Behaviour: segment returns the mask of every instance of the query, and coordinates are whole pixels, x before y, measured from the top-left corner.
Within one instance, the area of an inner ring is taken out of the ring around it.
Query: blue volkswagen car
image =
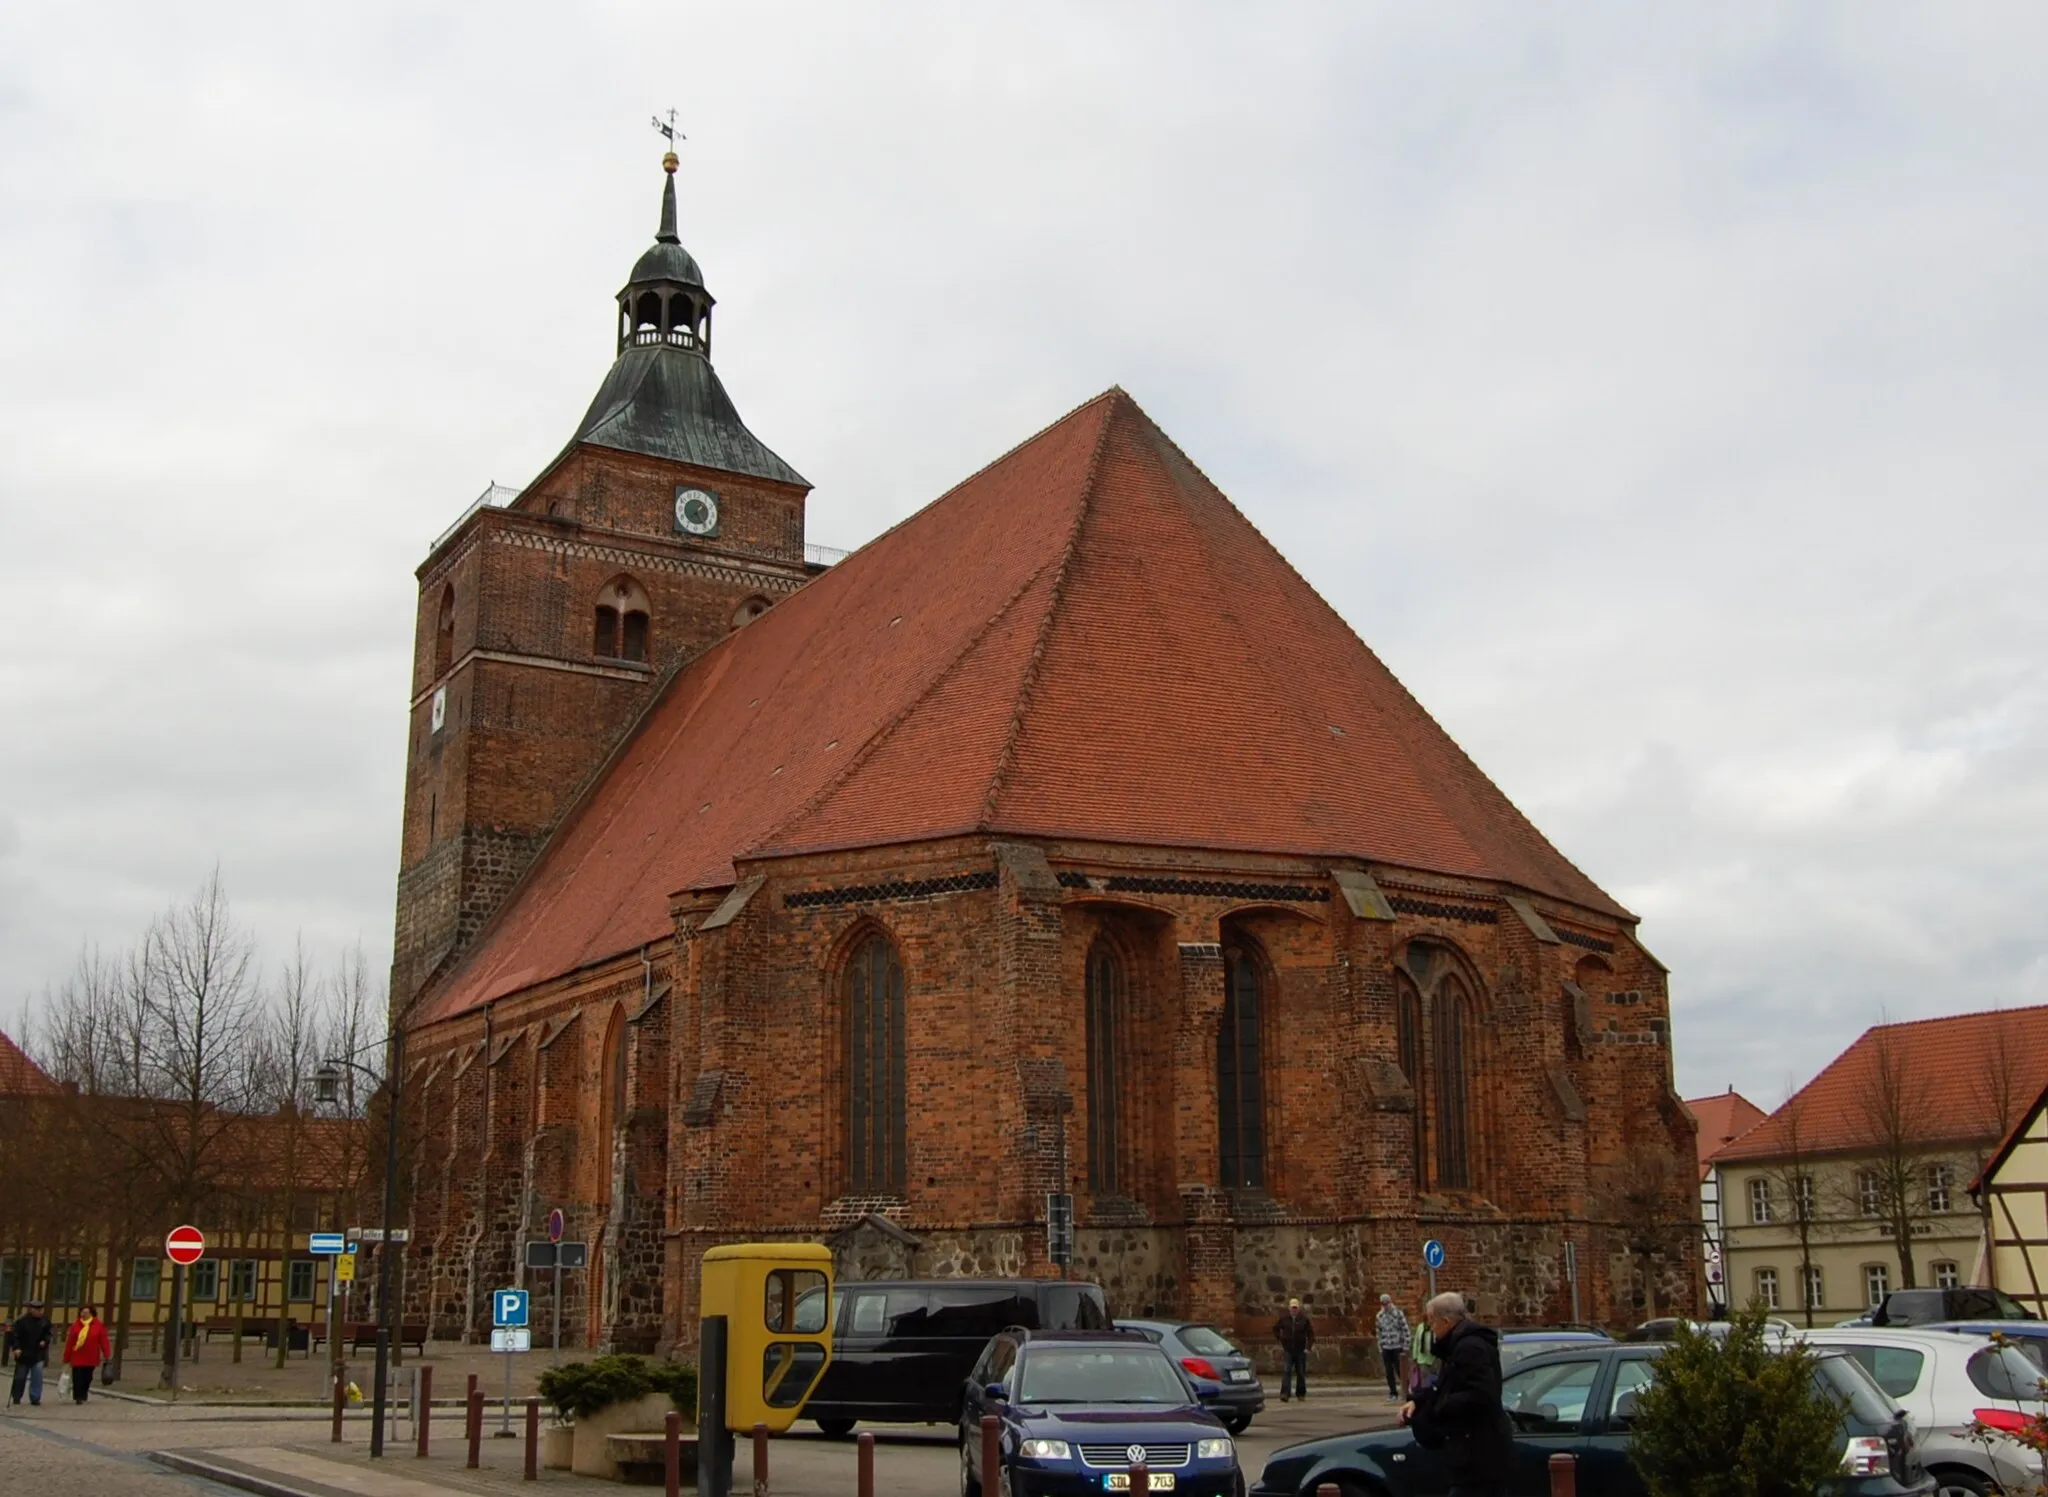
[[[1203,1408],[1190,1381],[1159,1346],[1135,1333],[1009,1330],[991,1339],[965,1386],[960,1433],[961,1491],[968,1497],[1071,1497],[1129,1490],[1131,1467],[1143,1461],[1154,1492],[1171,1491],[1193,1497],[1242,1497],[1244,1486],[1234,1442],[1217,1417]],[[982,1470],[981,1421],[985,1414],[1000,1420],[1000,1471]]]

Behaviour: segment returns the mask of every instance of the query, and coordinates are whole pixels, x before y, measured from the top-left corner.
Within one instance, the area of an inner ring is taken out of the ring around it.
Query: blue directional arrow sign
[[[313,1255],[339,1255],[343,1253],[345,1244],[344,1234],[315,1232],[308,1235],[308,1252]]]
[[[520,1289],[502,1289],[495,1291],[493,1301],[494,1327],[524,1327],[528,1325],[529,1304],[527,1291]]]
[[[1446,1259],[1446,1250],[1440,1240],[1430,1239],[1423,1244],[1423,1255],[1426,1266],[1432,1269],[1438,1269],[1444,1266]]]

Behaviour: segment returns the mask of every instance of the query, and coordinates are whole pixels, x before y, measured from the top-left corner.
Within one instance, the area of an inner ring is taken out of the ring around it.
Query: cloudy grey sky
[[[389,949],[414,568],[431,540],[489,480],[522,484],[564,441],[611,359],[611,295],[654,228],[660,147],[647,116],[675,104],[684,121],[683,232],[720,300],[720,370],[753,428],[814,480],[812,539],[854,546],[1102,387],[1130,388],[1565,850],[1644,918],[1644,938],[1674,969],[1681,1085],[1776,1100],[1872,1020],[2047,1000],[2048,560],[2043,56],[2048,17],[2038,6],[1034,4],[108,5],[0,9],[0,1022],[11,1027],[89,938],[118,944],[219,863],[241,913],[268,947]]]

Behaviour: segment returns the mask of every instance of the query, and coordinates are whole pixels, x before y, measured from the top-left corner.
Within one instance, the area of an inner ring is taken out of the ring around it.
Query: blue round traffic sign
[[[1426,1266],[1432,1269],[1441,1269],[1446,1261],[1446,1251],[1441,1241],[1431,1238],[1423,1244],[1423,1256]]]
[[[565,1229],[564,1214],[561,1209],[557,1208],[550,1211],[547,1221],[547,1233],[549,1242],[558,1243],[562,1240]]]

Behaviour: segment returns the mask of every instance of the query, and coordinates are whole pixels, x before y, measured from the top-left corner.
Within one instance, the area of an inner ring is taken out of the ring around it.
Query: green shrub
[[[1721,1336],[1684,1326],[1656,1362],[1652,1383],[1640,1393],[1632,1429],[1632,1456],[1652,1497],[1813,1497],[1819,1482],[1839,1472],[1843,1439],[1843,1407],[1816,1378],[1812,1351],[1797,1342],[1774,1349],[1764,1341],[1764,1311],[1740,1314]]]
[[[652,1361],[639,1355],[605,1355],[588,1362],[567,1363],[542,1372],[537,1389],[562,1418],[588,1417],[614,1404],[632,1401],[650,1394],[666,1394],[677,1410],[693,1420],[696,1412],[698,1379],[696,1366],[668,1361]]]

